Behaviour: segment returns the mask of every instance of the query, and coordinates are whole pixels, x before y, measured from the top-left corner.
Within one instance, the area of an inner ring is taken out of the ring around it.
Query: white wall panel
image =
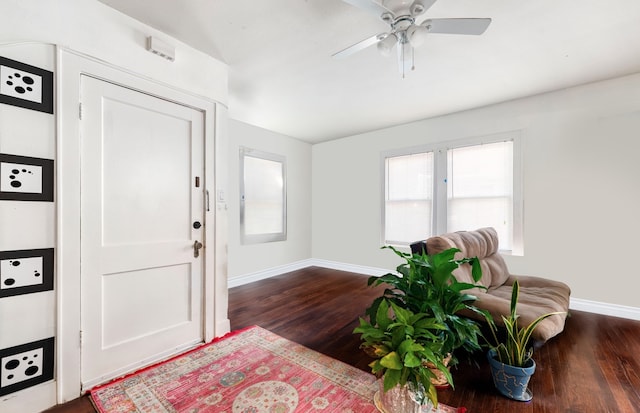
[[[381,183],[380,152],[392,149],[521,129],[523,135],[524,201],[524,256],[507,256],[508,266],[514,274],[538,275],[566,282],[571,286],[575,298],[613,304],[638,307],[637,292],[640,281],[627,259],[636,255],[640,222],[636,210],[640,202],[640,191],[636,182],[640,174],[640,164],[637,159],[640,148],[637,132],[640,127],[640,78],[638,74],[421,121],[319,144],[313,146],[312,196],[313,214],[313,258],[381,268],[393,269],[399,263],[389,250],[380,250],[380,227]]]
[[[302,260],[311,258],[311,147],[308,143],[243,123],[238,121],[229,120],[229,190],[226,196],[229,208],[229,279]],[[240,244],[239,185],[240,174],[239,167],[239,151],[241,146],[253,149],[285,156],[287,175],[287,239],[282,241],[244,245]]]

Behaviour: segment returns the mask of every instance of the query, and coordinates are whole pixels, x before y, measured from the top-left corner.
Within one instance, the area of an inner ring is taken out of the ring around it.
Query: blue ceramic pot
[[[494,384],[497,390],[505,396],[518,401],[530,401],[533,395],[527,387],[530,379],[534,372],[536,367],[535,362],[531,359],[526,367],[515,367],[500,362],[497,358],[497,353],[492,349],[486,354],[490,365]]]

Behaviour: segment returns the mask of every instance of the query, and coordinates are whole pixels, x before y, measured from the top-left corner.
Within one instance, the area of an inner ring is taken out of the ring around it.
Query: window
[[[470,140],[437,144],[430,147],[415,148],[383,155],[385,179],[383,210],[384,244],[406,245],[439,233],[469,230],[490,226],[497,230],[500,242],[500,250],[522,254],[522,211],[520,176],[519,138],[516,134],[502,135],[478,138]]]
[[[404,240],[410,239],[417,240],[423,238],[425,232],[431,233],[431,226],[433,191],[433,152],[427,152],[400,156],[385,158],[386,184],[385,223],[387,224],[386,239],[389,244],[402,244]]]
[[[241,240],[243,244],[267,242],[286,240],[286,172],[285,157],[245,148],[240,148],[240,197],[240,216]]]
[[[511,250],[513,235],[512,227],[513,223],[513,142],[500,142],[496,143],[451,149],[447,151],[447,232],[474,229],[491,226],[496,229],[501,245],[501,249]]]

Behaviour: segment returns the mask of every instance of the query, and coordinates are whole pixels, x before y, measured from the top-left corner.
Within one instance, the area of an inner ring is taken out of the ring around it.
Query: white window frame
[[[524,208],[523,193],[522,131],[518,130],[490,135],[474,137],[386,151],[381,154],[381,182],[382,186],[381,193],[381,244],[388,245],[385,234],[386,228],[385,218],[386,198],[387,188],[385,162],[387,158],[395,157],[427,152],[434,152],[434,169],[433,173],[434,179],[433,189],[432,222],[433,234],[425,234],[425,239],[431,236],[448,232],[447,227],[447,152],[451,149],[509,141],[513,141],[513,242],[511,250],[500,250],[502,254],[519,255],[524,255],[523,234]],[[400,247],[407,247],[410,242],[403,244],[391,244]]]
[[[251,244],[284,241],[287,239],[287,185],[286,160],[285,156],[244,147],[240,147],[239,154],[240,158],[239,162],[240,176],[240,234],[241,244]],[[246,197],[245,178],[245,157],[251,157],[276,162],[282,164],[282,226],[281,231],[276,232],[253,234],[247,234],[245,215],[246,217],[246,208],[245,201]]]

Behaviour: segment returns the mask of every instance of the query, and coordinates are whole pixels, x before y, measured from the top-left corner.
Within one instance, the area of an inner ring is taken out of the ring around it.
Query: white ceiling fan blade
[[[477,35],[483,34],[486,30],[491,22],[491,18],[444,18],[440,19],[428,19],[421,23],[420,25],[428,29],[429,33],[452,34]]]
[[[380,4],[375,2],[371,0],[342,0],[342,1],[351,5],[358,8],[368,11],[379,17],[384,13],[389,13],[394,14],[390,10]]]
[[[361,41],[338,52],[332,55],[332,57],[340,59],[341,58],[345,58],[353,54],[373,45],[377,43],[389,35],[386,33],[382,33],[368,38]]]

